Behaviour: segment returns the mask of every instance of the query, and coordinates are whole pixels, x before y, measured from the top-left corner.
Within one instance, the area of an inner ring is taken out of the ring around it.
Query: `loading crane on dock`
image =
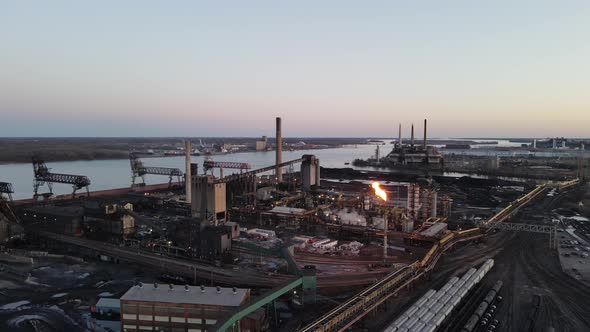
[[[19,223],[19,220],[13,211],[12,204],[13,200],[12,195],[14,191],[11,183],[5,182],[0,182],[0,216],[3,215],[9,220],[14,222]]]
[[[49,196],[53,195],[52,187],[54,183],[72,184],[73,189],[72,196],[75,197],[76,191],[85,188],[88,196],[89,196],[89,185],[92,183],[88,177],[80,175],[63,174],[57,173],[51,173],[49,168],[48,168],[43,160],[37,157],[33,157],[32,160],[34,172],[34,199],[41,195],[38,193],[38,188],[46,184],[50,192],[42,195],[45,196]]]
[[[12,196],[12,195],[14,192],[13,188],[11,183],[5,182],[0,182],[0,200],[5,200],[4,195],[6,195],[8,199],[8,201],[13,201]]]
[[[206,159],[203,163],[204,171],[206,174],[210,169],[212,174],[214,168],[220,168],[220,178],[223,178],[223,169],[226,168],[235,169],[239,169],[241,174],[245,170],[251,169],[251,165],[247,163],[237,162],[227,162],[215,161],[210,159]]]
[[[177,177],[179,183],[181,182],[181,178],[185,175],[180,169],[176,168],[157,167],[153,167],[145,166],[141,160],[133,153],[129,154],[130,163],[132,174],[132,187],[137,185],[144,186],[145,184],[145,175],[149,174],[156,175],[162,175],[169,176],[169,185],[172,186],[173,177]],[[136,185],[136,178],[142,178],[142,183]]]

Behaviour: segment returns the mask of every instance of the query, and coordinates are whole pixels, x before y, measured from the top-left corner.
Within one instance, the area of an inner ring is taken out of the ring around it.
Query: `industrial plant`
[[[255,143],[258,151],[274,150],[274,162],[260,169],[240,160],[219,160],[213,154],[197,164],[191,139],[183,140],[183,168],[157,166],[157,159],[144,160],[134,151],[129,152],[129,184],[119,189],[93,190],[90,176],[54,172],[39,156],[32,159],[33,192],[31,198],[15,199],[11,182],[0,182],[0,240],[2,244],[0,275],[5,288],[0,294],[0,331],[255,331],[500,331],[515,323],[531,331],[558,326],[543,318],[540,310],[548,310],[550,298],[531,289],[519,297],[506,289],[521,287],[513,277],[515,266],[531,271],[527,278],[552,283],[582,307],[586,304],[587,286],[579,285],[590,277],[584,263],[590,249],[588,242],[588,160],[577,156],[573,165],[559,173],[547,168],[510,177],[454,176],[443,171],[458,158],[429,143],[425,119],[423,141],[415,141],[413,124],[409,141],[403,141],[401,124],[392,151],[381,158],[378,144],[374,159],[354,161],[355,166],[377,167],[372,169],[326,168],[315,154],[304,153],[294,159],[284,161],[283,122],[277,116],[274,141],[264,137]],[[72,186],[71,194],[55,195],[52,186]],[[519,163],[515,157],[501,157],[503,166]],[[515,317],[506,301],[521,308]],[[579,309],[580,324],[585,324],[585,309]],[[535,165],[538,160],[529,157],[526,165]],[[497,165],[485,165],[484,169],[502,169]],[[526,250],[526,257],[510,253]],[[147,178],[157,179],[158,184],[149,184]],[[394,173],[378,169],[398,169]],[[543,180],[537,175],[551,174]]]

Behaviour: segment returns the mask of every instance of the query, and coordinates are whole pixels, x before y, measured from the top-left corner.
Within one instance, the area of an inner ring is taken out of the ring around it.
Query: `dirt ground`
[[[0,268],[0,331],[33,331],[37,329],[41,331],[85,331],[92,330],[93,321],[90,316],[90,306],[94,305],[101,297],[118,298],[123,294],[138,280],[149,282],[155,281],[157,277],[143,272],[131,265],[118,265],[96,261],[76,263],[65,262],[61,259],[34,259],[34,264],[15,264],[1,263]]]

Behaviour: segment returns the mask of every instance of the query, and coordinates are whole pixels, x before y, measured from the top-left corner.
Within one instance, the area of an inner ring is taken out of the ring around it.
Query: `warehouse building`
[[[121,323],[123,332],[157,331],[174,332],[198,332],[205,331],[230,312],[250,299],[250,289],[196,286],[145,284],[140,284],[130,288],[121,298]],[[258,322],[253,322],[251,318],[244,318],[241,323],[243,326],[242,330],[251,330],[250,326],[256,326]]]

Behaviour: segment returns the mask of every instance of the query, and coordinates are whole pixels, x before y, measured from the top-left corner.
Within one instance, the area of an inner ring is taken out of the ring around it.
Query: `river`
[[[82,175],[88,176],[91,180],[90,191],[125,187],[131,185],[131,172],[129,160],[125,159],[118,160],[102,160],[80,161],[48,162],[47,165],[52,172],[59,173]],[[320,159],[320,164],[325,167],[353,167],[344,163],[358,158],[367,158],[375,153],[375,145],[359,145],[338,148],[307,150],[283,151],[283,162],[299,158],[305,154],[313,154]],[[0,181],[13,183],[14,190],[13,199],[31,198],[33,194],[33,171],[32,164],[21,164],[0,164]],[[253,169],[274,165],[275,155],[274,151],[266,152],[249,152],[210,156],[215,161],[233,161],[249,163]],[[180,168],[184,172],[185,165],[183,156],[173,156],[175,157],[142,158],[144,165],[148,166]],[[66,194],[71,193],[72,189],[70,185],[64,184],[54,184],[53,188],[54,194]],[[145,177],[147,184],[163,183],[168,181],[167,176],[155,176],[149,175]],[[199,172],[202,172],[202,166],[205,156],[192,156],[192,163],[199,163]],[[387,144],[379,147],[384,155],[388,153],[392,147],[386,139]],[[224,175],[228,175],[239,170],[224,169]],[[299,165],[294,165],[295,170],[299,170]],[[39,192],[45,192],[47,188],[42,188]]]
[[[125,159],[112,160],[70,161],[46,163],[52,172],[69,174],[86,175],[91,179],[90,191],[125,187],[131,185],[131,173],[129,161]],[[305,154],[313,154],[320,159],[321,166],[332,168],[352,167],[358,169],[375,169],[370,167],[355,167],[351,165],[345,165],[346,161],[350,163],[357,158],[365,159],[375,154],[375,145],[357,145],[338,148],[307,150],[283,151],[283,162],[299,158]],[[33,194],[33,173],[32,164],[0,164],[0,181],[12,183],[15,191],[13,195],[15,199],[31,198]],[[212,156],[212,160],[223,161],[235,161],[249,163],[253,169],[274,165],[275,155],[274,151],[266,152],[249,152]],[[184,171],[184,157],[180,156],[172,157],[150,158],[142,158],[145,166],[170,167],[179,168]],[[64,184],[54,184],[54,194],[71,194],[71,186]],[[145,177],[147,184],[163,183],[168,181],[167,176],[153,176],[149,175]],[[392,150],[391,139],[382,139],[386,144],[380,146],[380,153],[383,157]],[[203,156],[192,156],[192,163],[199,163],[199,171],[202,172]],[[472,149],[465,152],[473,154],[491,154],[485,149]],[[499,143],[491,146],[510,146],[512,142],[495,140]],[[228,175],[238,170],[224,169],[224,175]],[[449,176],[461,176],[466,174],[454,173],[448,173]],[[42,188],[39,192],[45,192],[47,188]],[[295,169],[299,169],[299,165],[294,165]],[[486,176],[474,176],[484,178]]]

